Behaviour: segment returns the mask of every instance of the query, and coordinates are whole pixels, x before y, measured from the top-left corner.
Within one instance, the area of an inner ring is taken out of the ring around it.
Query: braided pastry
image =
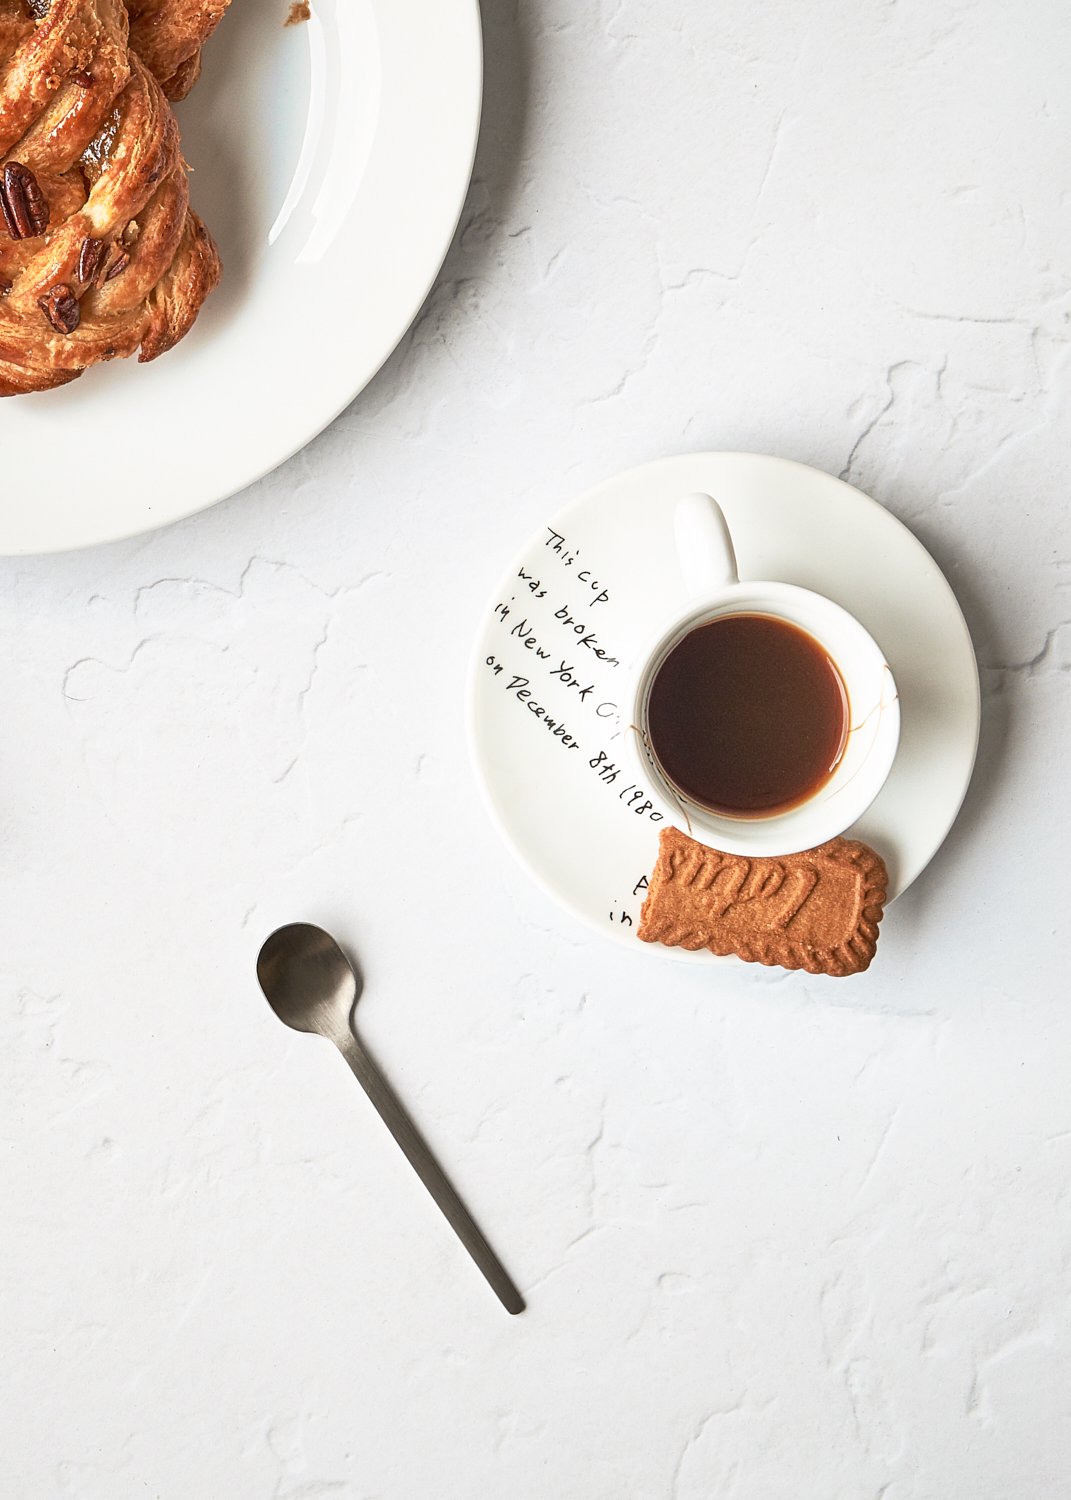
[[[185,98],[201,72],[201,47],[218,25],[229,5],[231,0],[127,0],[131,21],[131,45],[154,74],[169,99],[175,101]]]
[[[155,358],[183,338],[221,274],[217,250],[198,218],[189,210],[187,171],[181,156],[177,124],[155,78],[128,46],[128,22],[123,0],[0,0],[0,396],[42,390],[68,383],[93,364],[140,351],[141,362]]]

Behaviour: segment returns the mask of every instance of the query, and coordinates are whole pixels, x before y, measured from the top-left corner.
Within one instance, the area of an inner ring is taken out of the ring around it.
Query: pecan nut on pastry
[[[181,156],[177,124],[156,80],[128,45],[128,18],[122,0],[0,0],[0,396],[39,391],[67,383],[93,364],[139,351],[142,362],[167,351],[186,333],[221,275],[217,250],[200,221],[189,209],[187,171]]]
[[[176,101],[185,98],[201,73],[201,47],[218,25],[230,4],[230,0],[127,0],[131,21],[131,45],[154,74],[169,99]]]
[[[32,171],[20,162],[8,162],[0,179],[0,207],[8,233],[13,240],[39,236],[48,229],[50,214],[49,205]]]

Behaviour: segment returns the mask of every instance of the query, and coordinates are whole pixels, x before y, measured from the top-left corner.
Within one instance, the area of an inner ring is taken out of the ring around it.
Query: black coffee
[[[849,722],[847,695],[839,672],[822,646],[802,628],[760,613],[725,616],[695,628],[674,647],[656,673],[649,693],[647,723],[650,746],[668,779],[691,801],[714,812],[740,817],[766,816],[793,808],[817,792],[830,777],[843,752]]]

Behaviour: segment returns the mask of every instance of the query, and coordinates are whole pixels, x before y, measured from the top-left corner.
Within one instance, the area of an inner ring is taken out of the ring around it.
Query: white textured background
[[[1071,14],[1062,0],[486,0],[487,110],[475,182],[447,267],[417,324],[373,387],[310,449],[248,493],[172,531],[82,555],[0,562],[0,1360],[0,1495],[9,1500],[1052,1500],[1071,1496],[1071,1010],[1067,996],[1071,311]],[[469,640],[504,560],[566,497],[634,461],[697,447],[768,450],[847,475],[913,526],[954,581],[985,668],[980,767],[960,823],[926,876],[889,914],[873,972],[843,985],[747,970],[653,969],[573,925],[513,868],[486,821],[466,764],[460,706]],[[278,1026],[255,989],[252,959],[271,926],[301,916],[325,922],[363,959],[365,1032],[531,1300],[524,1318],[507,1320],[464,1259],[336,1058]]]

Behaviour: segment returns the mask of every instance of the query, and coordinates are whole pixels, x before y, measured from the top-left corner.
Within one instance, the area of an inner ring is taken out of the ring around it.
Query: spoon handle
[[[515,1315],[525,1310],[524,1300],[445,1176],[407,1114],[373,1061],[355,1036],[338,1042],[339,1049],[375,1108],[421,1180],[507,1311]]]

